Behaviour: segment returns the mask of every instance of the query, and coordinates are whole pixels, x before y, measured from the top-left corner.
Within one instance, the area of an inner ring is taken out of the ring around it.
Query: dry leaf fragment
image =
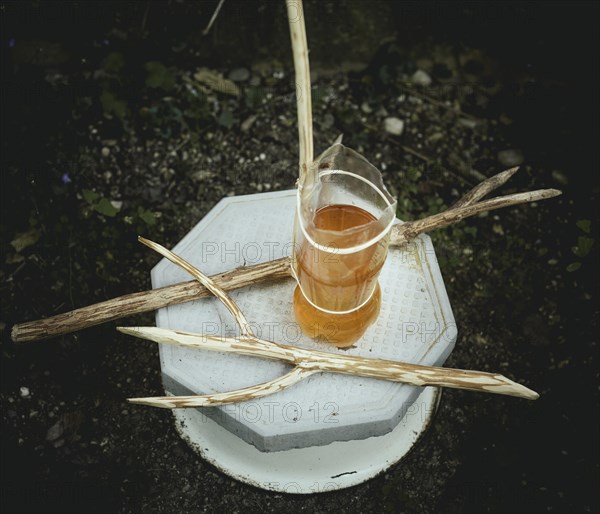
[[[241,93],[239,87],[232,81],[224,77],[221,73],[205,68],[200,68],[193,76],[196,81],[214,91],[234,96],[239,97]]]
[[[34,228],[32,228],[27,231],[17,234],[15,238],[11,243],[11,244],[17,252],[20,252],[26,248],[35,244],[40,238],[40,233]]]

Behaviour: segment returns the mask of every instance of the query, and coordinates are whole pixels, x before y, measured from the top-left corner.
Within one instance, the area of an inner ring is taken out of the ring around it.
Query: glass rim
[[[301,208],[301,190],[297,189],[297,198],[296,215],[303,234],[307,241],[314,247],[320,251],[333,254],[339,254],[343,255],[355,253],[363,250],[377,243],[387,235],[396,220],[395,212],[390,221],[384,229],[376,236],[365,242],[355,246],[346,248],[339,248],[322,245],[314,241],[308,233],[304,224]],[[357,174],[343,170],[328,170],[319,171],[318,177],[337,174],[344,175],[348,175],[358,179],[364,182],[374,189],[387,204],[386,209],[398,202],[395,201],[391,202],[384,192],[377,187],[370,181],[363,177]]]

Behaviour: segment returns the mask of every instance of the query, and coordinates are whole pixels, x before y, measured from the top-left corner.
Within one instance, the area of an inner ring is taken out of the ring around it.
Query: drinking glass
[[[358,340],[379,313],[381,298],[378,276],[387,256],[390,230],[395,219],[396,201],[385,188],[380,171],[358,153],[338,143],[326,150],[315,162],[298,189],[294,234],[292,269],[297,285],[294,294],[294,310],[296,319],[304,333],[311,337],[323,339],[340,347],[350,346]]]

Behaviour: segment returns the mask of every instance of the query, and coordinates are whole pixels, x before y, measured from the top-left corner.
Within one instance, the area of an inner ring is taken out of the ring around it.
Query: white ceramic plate
[[[360,484],[386,470],[401,460],[416,443],[430,424],[441,399],[441,390],[431,387],[426,387],[394,430],[385,435],[366,439],[332,443],[325,446],[317,446],[274,452],[262,452],[226,430],[196,409],[175,409],[176,427],[183,439],[201,456],[220,470],[233,478],[262,489],[295,494],[309,494],[336,490]]]

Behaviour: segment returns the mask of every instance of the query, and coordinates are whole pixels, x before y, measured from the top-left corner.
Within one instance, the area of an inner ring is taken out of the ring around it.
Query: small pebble
[[[404,129],[404,122],[398,118],[394,117],[389,117],[384,120],[384,127],[386,132],[390,134],[398,136],[402,134]]]
[[[250,71],[246,68],[240,67],[242,68],[237,68],[231,71],[228,76],[229,79],[235,82],[242,82],[248,80],[250,77]]]
[[[459,118],[458,122],[460,125],[470,129],[474,129],[478,126],[478,122],[475,120],[467,118]]]
[[[334,117],[331,113],[327,113],[323,116],[322,121],[323,127],[327,129],[332,127],[333,126],[335,122],[335,118]]]
[[[108,157],[110,154],[110,149],[107,147],[103,147],[101,151],[101,155],[104,157]]]
[[[242,122],[240,127],[242,132],[246,132],[251,128],[255,121],[256,121],[257,117],[256,115],[251,115],[246,119]]]
[[[523,163],[524,159],[523,153],[517,149],[509,149],[498,152],[497,157],[499,162],[503,165],[509,167],[517,166]]]
[[[363,102],[361,105],[361,110],[366,114],[372,113],[372,109],[367,102]]]
[[[552,178],[562,185],[567,185],[569,181],[566,175],[560,171],[558,170],[553,170],[551,174],[552,174]]]
[[[30,393],[30,392],[29,388],[25,387],[21,387],[20,390],[20,396],[24,398],[29,397]]]
[[[419,69],[412,75],[411,80],[413,84],[425,87],[431,86],[432,81],[431,77],[423,70]]]

